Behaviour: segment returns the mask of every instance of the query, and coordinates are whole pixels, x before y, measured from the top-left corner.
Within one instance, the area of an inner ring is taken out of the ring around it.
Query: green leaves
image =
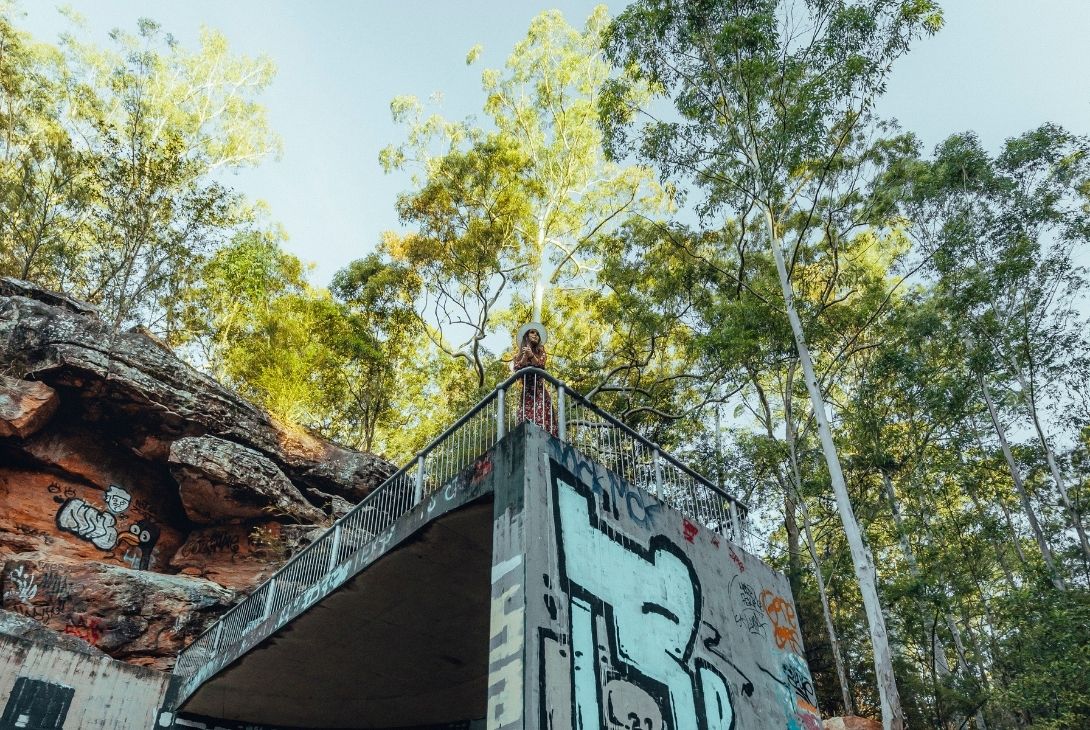
[[[275,69],[267,58],[253,59],[232,55],[223,35],[205,29],[195,52],[182,47],[151,20],[139,20],[136,33],[113,31],[111,49],[98,48],[65,34],[58,47],[35,46],[13,29],[5,15],[0,24],[3,41],[22,51],[3,55],[6,109],[19,111],[0,119],[7,126],[0,147],[0,272],[36,280],[97,304],[117,327],[138,321],[169,338],[179,336],[177,303],[182,291],[192,283],[202,257],[221,245],[251,216],[239,196],[216,181],[215,172],[254,164],[280,148],[255,97],[270,83]]]

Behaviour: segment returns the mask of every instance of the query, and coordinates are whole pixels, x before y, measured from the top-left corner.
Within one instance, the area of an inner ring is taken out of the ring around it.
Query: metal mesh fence
[[[384,482],[318,538],[293,557],[268,580],[230,610],[178,655],[173,674],[182,679],[182,700],[207,676],[236,658],[259,637],[255,630],[274,615],[285,623],[317,600],[323,579],[373,543],[404,514],[452,480],[507,433],[524,422],[532,422],[566,442],[631,485],[654,496],[687,517],[744,546],[744,506],[637,433],[567,389],[565,385],[540,370],[529,369],[507,380],[431,443],[407,465]]]

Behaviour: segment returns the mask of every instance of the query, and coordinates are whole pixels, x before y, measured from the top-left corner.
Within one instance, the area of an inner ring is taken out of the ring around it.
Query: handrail
[[[327,528],[323,535],[333,530],[378,499],[386,487],[405,475],[490,404],[502,396],[511,385],[530,376],[547,381],[557,388],[562,398],[571,398],[603,419],[612,427],[620,429],[624,434],[652,450],[657,456],[731,503],[743,520],[749,510],[748,506],[664,450],[659,446],[596,405],[563,382],[540,368],[527,367],[518,370],[504,380],[414,455],[408,461]],[[273,583],[324,541],[319,537],[287,560],[271,575],[244,598],[219,617],[179,653],[179,658],[191,647],[197,644],[250,602],[266,585]],[[736,525],[738,536],[744,532],[742,525]],[[506,414],[498,413],[497,418],[501,423]]]

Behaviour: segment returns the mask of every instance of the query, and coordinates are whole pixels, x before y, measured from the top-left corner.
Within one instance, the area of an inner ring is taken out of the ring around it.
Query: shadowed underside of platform
[[[181,708],[183,712],[245,722],[281,726],[336,728],[398,728],[461,721],[485,716],[488,672],[489,598],[493,510],[491,494],[430,522],[344,585],[202,686]]]

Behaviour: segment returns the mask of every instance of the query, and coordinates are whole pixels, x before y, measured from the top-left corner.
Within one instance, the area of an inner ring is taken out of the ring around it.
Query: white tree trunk
[[[977,379],[985,400],[993,426],[996,432],[1016,490],[1040,549],[1053,583],[1058,590],[1066,590],[1065,584],[1057,569],[1049,546],[1032,507],[1028,494],[1025,489],[1020,470],[1013,456],[1006,438],[1005,429],[999,419],[990,391],[982,375],[978,375]]]
[[[1035,393],[1028,382],[1021,370],[1015,375],[1022,388],[1023,397],[1039,440],[1045,452],[1047,462],[1052,476],[1067,512],[1080,541],[1082,548],[1085,562],[1090,565],[1090,544],[1083,526],[1081,516],[1069,496],[1065,482],[1059,469],[1053,452],[1039,417],[1035,401]]]
[[[801,492],[802,479],[797,457],[797,434],[795,429],[792,402],[792,394],[794,366],[789,369],[783,393],[785,413],[785,434],[791,470],[793,488],[798,498],[796,502],[802,512],[804,532],[812,563],[822,605],[824,619],[841,691],[845,715],[855,715],[855,709],[848,686],[847,673],[839,641],[833,620],[819,555],[812,534],[809,510]],[[772,437],[771,426],[768,433]],[[770,419],[771,414],[766,410]]]
[[[829,637],[836,670],[841,690],[843,706],[847,715],[855,715],[855,709],[848,687],[847,674],[837,634],[833,622],[821,565],[815,542],[812,535],[809,513],[804,501],[800,498],[799,503],[802,512],[804,532],[814,569],[815,578],[818,586],[827,633]]]
[[[881,470],[880,474],[890,506],[902,551],[912,577],[916,580],[920,580],[920,570],[905,529],[900,507],[892,481],[886,472]],[[948,677],[951,672],[949,662],[934,623],[932,622],[930,634],[931,651],[937,674],[941,677]],[[921,600],[919,607],[921,618],[926,615],[926,608]]]
[[[534,284],[532,304],[532,321],[541,323],[543,314],[543,302],[545,291],[547,287],[547,270],[545,250],[546,246],[544,216],[538,219],[538,227],[536,243],[536,257],[534,275]]]
[[[776,232],[771,210],[765,205],[763,210],[768,234],[784,298],[786,311],[799,354],[806,387],[811,400],[819,435],[837,505],[852,558],[854,571],[860,589],[869,627],[884,730],[904,730],[904,718],[893,668],[892,655],[886,624],[877,587],[877,577],[873,558],[865,542],[853,509],[836,448],[832,436],[824,399],[818,383],[800,319],[793,302],[793,291],[784,259],[781,241]]]

